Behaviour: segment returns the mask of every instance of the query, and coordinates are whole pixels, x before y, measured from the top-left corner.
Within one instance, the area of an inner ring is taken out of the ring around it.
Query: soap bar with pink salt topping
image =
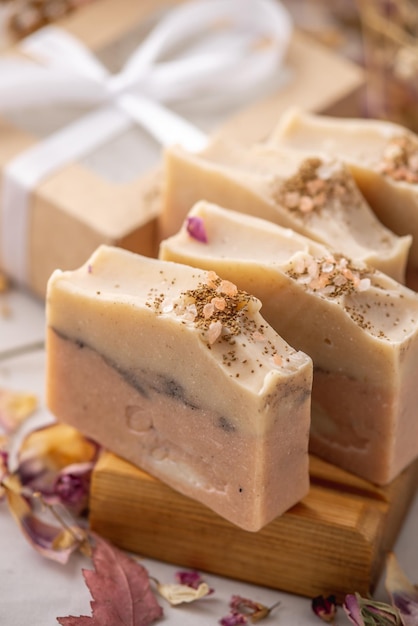
[[[312,359],[288,345],[261,317],[259,300],[213,273],[144,257],[119,249],[101,246],[84,266],[74,271],[53,273],[48,285],[47,402],[57,419],[72,425],[104,446],[185,494],[205,504],[230,521],[247,530],[256,531],[304,497],[308,490],[308,440],[312,375]]]
[[[267,144],[259,144],[248,147],[219,138],[215,140],[200,154],[192,154],[177,146],[168,148],[165,153],[164,166],[163,205],[160,221],[161,238],[166,238],[177,231],[194,203],[203,199],[233,210],[263,218],[293,230],[348,256],[374,266],[402,283],[405,278],[405,271],[411,240],[408,236],[399,238],[380,223],[364,199],[347,168],[342,162],[324,155],[318,157],[316,151],[310,155],[302,155],[296,151]]]
[[[287,342],[311,356],[314,364],[310,450],[332,463],[378,484],[387,484],[418,456],[418,295],[370,266],[357,263],[289,230],[251,216],[247,216],[202,201],[193,208],[179,233],[161,243],[160,258],[211,269],[237,284],[239,288],[251,291],[262,301],[262,315]]]
[[[286,112],[282,117],[269,140],[272,145],[281,149],[294,149],[306,155],[314,151],[329,158],[337,156],[346,163],[364,196],[380,221],[398,235],[412,235],[412,240],[407,277],[407,284],[418,291],[418,135],[402,126],[391,122],[375,120],[336,118],[309,113],[293,108]]]

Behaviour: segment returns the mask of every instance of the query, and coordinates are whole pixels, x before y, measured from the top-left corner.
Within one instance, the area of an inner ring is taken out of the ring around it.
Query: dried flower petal
[[[408,579],[400,567],[398,562],[394,554],[390,553],[387,558],[386,565],[386,578],[385,582],[386,588],[391,598],[391,602],[400,612],[404,626],[416,626],[418,623],[418,587],[413,585]]]
[[[198,216],[191,216],[186,219],[186,228],[187,232],[191,237],[195,239],[201,243],[207,243],[208,239],[206,231],[204,222],[202,218]]]
[[[195,589],[197,589],[202,582],[204,582],[199,572],[195,570],[183,570],[175,573],[175,577],[177,581],[180,585],[186,585]]]
[[[160,595],[170,603],[170,605],[175,606],[184,603],[190,603],[200,599],[206,596],[210,593],[210,589],[206,582],[201,582],[196,589],[188,585],[182,584],[162,584],[157,582],[157,590]]]
[[[32,394],[24,392],[17,392],[8,390],[0,389],[0,424],[7,433],[13,433],[28,417],[34,413],[38,405],[38,398]]]
[[[398,609],[385,603],[373,601],[372,599],[361,597],[358,593],[346,595],[344,602],[343,607],[350,621],[357,626],[403,626],[402,620]]]
[[[270,607],[268,607],[260,603],[247,598],[242,597],[238,595],[233,595],[230,602],[231,613],[246,618],[247,621],[249,617],[251,623],[256,623],[270,615],[271,611],[279,605],[279,601]],[[236,622],[238,624],[247,622]]]
[[[40,504],[41,513],[45,513],[45,508],[39,498],[28,497],[16,476],[9,476],[3,483],[6,493],[9,509],[27,540],[35,550],[45,557],[63,564],[67,562],[70,556],[85,540],[85,535],[80,528],[59,522],[55,525],[43,519],[41,515],[36,511],[36,504]],[[51,506],[46,512],[54,511]]]
[[[95,464],[94,462],[73,464],[66,467],[60,472],[55,481],[53,487],[53,494],[58,497],[61,503],[73,508],[80,512],[87,508],[90,488],[91,475]]]
[[[312,609],[315,614],[321,619],[325,622],[329,623],[333,623],[336,615],[337,610],[336,597],[333,595],[329,595],[327,598],[322,595],[315,597],[312,601]]]
[[[219,620],[219,624],[222,626],[237,626],[242,624],[246,624],[249,622],[248,621],[247,617],[241,614],[237,613],[230,613],[230,614],[224,617]]]
[[[24,439],[18,452],[18,466],[16,472],[23,486],[41,493],[45,500],[50,504],[60,502],[71,508],[73,513],[79,514],[86,507],[91,473],[98,456],[99,448],[96,443],[86,438],[75,429],[64,424],[54,424],[34,430]]]

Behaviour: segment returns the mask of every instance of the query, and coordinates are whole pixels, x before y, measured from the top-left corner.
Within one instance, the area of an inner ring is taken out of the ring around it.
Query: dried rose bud
[[[197,216],[191,216],[186,219],[186,228],[187,232],[191,237],[195,239],[201,243],[207,243],[208,241],[207,235],[203,219]]]
[[[315,614],[321,619],[325,622],[330,623],[334,622],[337,610],[336,599],[334,595],[330,595],[327,597],[322,596],[324,595],[320,595],[312,599],[312,609]]]
[[[374,601],[368,598],[363,598],[358,593],[346,595],[344,602],[343,607],[350,621],[357,626],[404,626],[399,612],[397,608],[393,607],[388,604]]]

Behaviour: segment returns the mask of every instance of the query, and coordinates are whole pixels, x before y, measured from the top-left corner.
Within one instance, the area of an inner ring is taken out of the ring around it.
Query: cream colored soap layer
[[[232,142],[217,139],[201,154],[191,154],[178,147],[168,148],[165,153],[163,207],[161,218],[161,237],[165,238],[175,233],[194,203],[203,199],[237,211],[266,219],[292,229],[346,255],[367,262],[403,283],[410,242],[410,237],[398,238],[378,221],[356,186],[350,173],[343,164],[325,157],[303,157],[296,151],[277,148],[273,145],[261,144],[248,148]]]
[[[290,347],[260,316],[258,300],[206,272],[142,257],[122,250],[101,246],[83,268],[72,272],[55,272],[49,281],[47,307],[48,329],[48,405],[58,419],[70,423],[105,446],[184,493],[201,501],[234,523],[249,530],[257,530],[303,497],[308,489],[308,439],[312,366],[310,358]]]
[[[348,166],[359,187],[380,221],[398,235],[412,235],[413,239],[410,254],[411,269],[417,276],[413,277],[413,287],[418,288],[418,139],[416,135],[402,126],[385,121],[356,119],[340,119],[303,112],[297,109],[291,109],[284,115],[270,138],[270,143],[275,146],[298,150],[307,154],[313,151],[332,156],[338,155]]]
[[[418,387],[416,383],[418,368],[418,299],[416,294],[385,275],[366,266],[353,265],[310,240],[262,220],[232,212],[200,201],[189,215],[202,219],[209,243],[202,243],[191,237],[185,225],[178,234],[161,243],[160,258],[214,270],[261,299],[263,316],[288,342],[313,357],[314,377],[312,403],[311,450],[333,463],[374,482],[385,484],[391,480],[418,455]]]

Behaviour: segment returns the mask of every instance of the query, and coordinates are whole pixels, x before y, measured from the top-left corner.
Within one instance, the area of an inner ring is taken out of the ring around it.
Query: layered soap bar
[[[360,119],[343,119],[306,113],[298,109],[292,109],[284,114],[269,140],[273,145],[293,149],[309,154],[314,150],[328,156],[338,156],[346,163],[362,192],[380,221],[398,235],[412,235],[413,239],[410,254],[408,284],[418,290],[418,136],[401,125],[384,121]]]
[[[82,268],[69,272],[55,271],[48,284],[47,403],[57,419],[71,424],[109,449],[185,494],[199,500],[242,528],[255,531],[299,501],[308,491],[308,439],[312,377],[312,359],[288,345],[261,317],[259,300],[213,273],[147,258],[119,249],[101,246]]]
[[[201,201],[192,209],[181,231],[161,243],[160,258],[189,264],[201,268],[210,268],[237,284],[239,288],[251,291],[262,301],[262,315],[290,344],[310,355],[314,364],[310,448],[312,452],[335,464],[378,484],[388,483],[418,455],[418,295],[370,266],[353,262],[343,255],[334,253],[304,237],[260,219],[223,209]]]
[[[403,283],[408,253],[411,241],[409,237],[399,238],[381,224],[365,201],[347,168],[341,162],[325,157],[300,155],[297,151],[278,148],[273,145],[261,144],[245,147],[233,142],[218,139],[213,141],[207,149],[199,154],[192,154],[179,147],[170,147],[165,151],[164,169],[163,207],[161,217],[161,239],[174,234],[195,202],[203,199],[242,213],[254,215],[292,229],[350,257],[366,262],[390,275]]]

